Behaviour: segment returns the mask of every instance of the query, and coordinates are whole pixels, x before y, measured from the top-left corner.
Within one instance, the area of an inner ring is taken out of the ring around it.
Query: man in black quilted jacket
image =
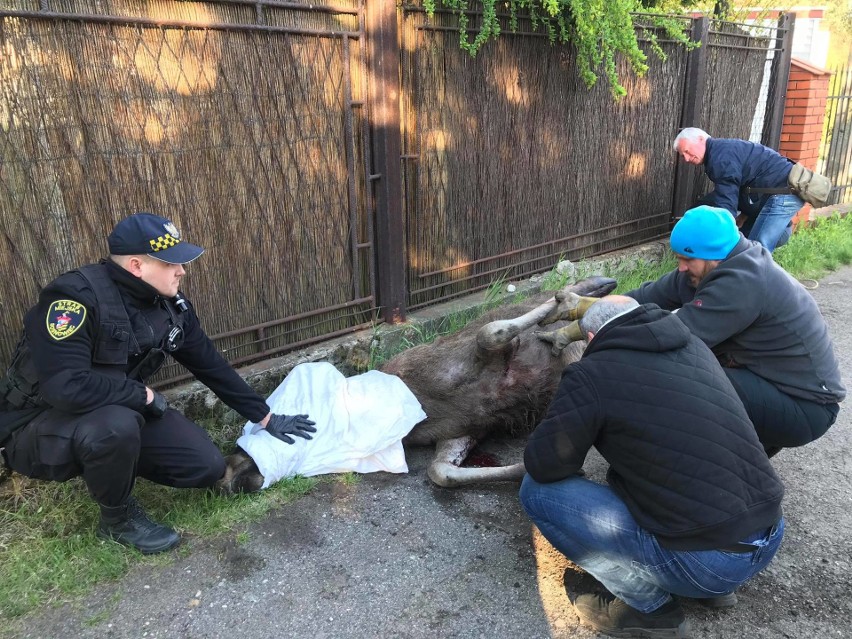
[[[715,607],[735,604],[734,589],[768,565],[782,541],[784,523],[780,508],[784,487],[772,467],[739,398],[712,352],[677,316],[652,304],[641,305],[629,297],[611,296],[592,304],[578,324],[590,343],[580,360],[566,368],[547,414],[529,439],[524,456],[527,473],[519,493],[524,509],[545,537],[572,561],[594,576],[607,590],[602,594],[583,593],[573,602],[581,622],[607,634],[622,637],[690,637],[689,625],[675,596],[697,598]],[[606,486],[577,475],[593,445],[610,464]]]

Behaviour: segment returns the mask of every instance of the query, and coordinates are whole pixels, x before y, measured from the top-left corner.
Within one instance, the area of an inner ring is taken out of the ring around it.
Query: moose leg
[[[496,320],[485,325],[478,331],[476,339],[478,348],[487,351],[498,351],[503,349],[518,335],[525,330],[537,324],[556,308],[557,304],[555,298],[551,298],[531,311],[517,318],[509,320]]]
[[[477,348],[487,351],[501,351],[518,335],[525,330],[537,324],[556,311],[559,303],[555,296],[531,311],[517,318],[509,320],[497,320],[482,327],[477,334]],[[603,297],[616,288],[616,281],[610,278],[597,276],[583,280],[560,291],[562,295],[569,293],[589,297]]]
[[[429,477],[435,484],[447,488],[456,487],[478,483],[502,481],[519,481],[526,472],[522,463],[509,466],[485,468],[464,468],[460,466],[477,443],[476,438],[469,436],[439,441],[436,447],[436,454],[427,471]]]

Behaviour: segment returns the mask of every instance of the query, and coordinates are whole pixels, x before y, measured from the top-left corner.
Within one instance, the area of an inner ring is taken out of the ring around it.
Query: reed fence
[[[743,25],[706,25],[704,48],[691,52],[662,38],[666,61],[649,56],[650,70],[642,79],[624,72],[628,96],[616,103],[603,82],[589,91],[578,79],[571,49],[553,45],[526,20],[471,58],[458,48],[458,17],[443,13],[428,21],[421,6],[385,0],[337,0],[327,6],[302,0],[0,0],[0,211],[4,248],[0,253],[0,306],[7,320],[0,329],[0,363],[6,364],[17,340],[21,315],[35,302],[39,289],[61,272],[105,256],[107,232],[117,220],[136,211],[152,211],[174,219],[188,240],[206,246],[207,254],[189,266],[184,288],[221,351],[235,364],[251,362],[382,321],[402,319],[407,311],[480,289],[499,278],[520,278],[551,268],[560,257],[577,259],[665,236],[679,204],[703,188],[698,178],[677,170],[670,143],[680,126],[701,125],[713,134],[747,137],[755,126],[764,142],[771,140],[773,96],[786,72],[769,56],[785,51],[789,28],[782,26],[760,32]],[[174,364],[159,379],[171,383],[185,376]]]

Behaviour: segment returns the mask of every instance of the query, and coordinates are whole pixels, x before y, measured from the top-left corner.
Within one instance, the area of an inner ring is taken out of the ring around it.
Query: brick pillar
[[[779,149],[779,153],[804,165],[815,171],[822,137],[823,125],[831,72],[811,65],[804,61],[792,58]],[[794,225],[808,221],[812,205],[806,203],[794,218]]]

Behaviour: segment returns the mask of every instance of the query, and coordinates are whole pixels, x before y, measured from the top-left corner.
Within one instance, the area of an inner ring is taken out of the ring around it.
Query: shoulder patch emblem
[[[54,301],[48,309],[46,320],[47,331],[52,338],[58,341],[62,340],[72,335],[83,325],[86,315],[86,308],[81,303],[71,300],[64,299]]]

